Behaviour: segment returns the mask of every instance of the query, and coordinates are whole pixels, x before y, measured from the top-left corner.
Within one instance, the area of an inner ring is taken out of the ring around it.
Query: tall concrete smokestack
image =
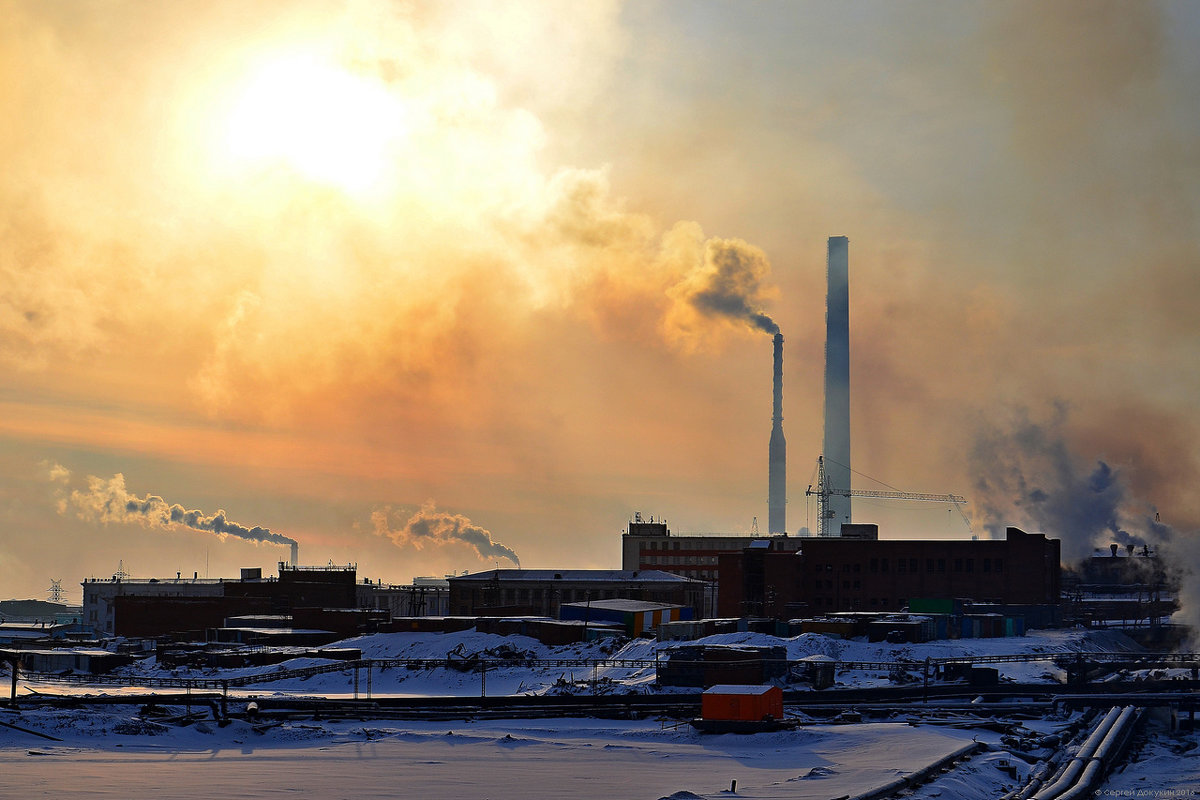
[[[769,486],[768,509],[768,531],[772,534],[786,534],[786,443],[782,426],[783,334],[776,333],[773,338],[774,347],[773,376],[773,421],[769,447]]]
[[[828,238],[826,337],[824,398],[824,465],[829,487],[836,490],[851,489],[850,412],[848,257],[848,239],[842,235]],[[831,494],[826,501],[824,527],[828,535],[839,536],[842,524],[851,522],[851,502],[849,497]]]
[[[290,566],[294,568],[298,566],[298,542],[292,542],[290,546]]]

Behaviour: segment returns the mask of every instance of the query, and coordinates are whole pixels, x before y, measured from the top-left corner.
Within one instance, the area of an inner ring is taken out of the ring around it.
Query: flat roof
[[[576,602],[562,604],[562,607],[620,611],[627,612],[642,612],[668,609],[683,608],[679,605],[628,599],[608,599],[599,600]]]
[[[703,692],[703,694],[744,695],[759,696],[768,692],[773,689],[779,688],[772,685],[714,685]]]
[[[456,581],[517,581],[546,582],[560,580],[566,582],[645,582],[694,583],[699,584],[703,582],[659,570],[547,570],[517,569],[495,569],[448,579],[452,583]]]

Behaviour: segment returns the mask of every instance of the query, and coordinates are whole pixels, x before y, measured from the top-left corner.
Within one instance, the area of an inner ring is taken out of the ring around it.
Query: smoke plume
[[[772,293],[764,285],[770,270],[770,264],[762,250],[739,239],[710,238],[705,243],[702,264],[666,292],[676,305],[668,313],[668,325],[685,332],[692,331],[712,320],[720,320],[745,325],[772,335],[779,333],[779,327],[761,308]]]
[[[371,516],[376,534],[390,538],[397,545],[403,547],[410,545],[419,551],[427,546],[439,546],[454,542],[460,542],[470,545],[481,559],[487,560],[496,557],[506,558],[519,568],[520,563],[515,551],[503,544],[493,540],[489,531],[474,524],[466,516],[438,511],[432,501],[428,501],[399,528],[393,528],[389,523],[391,508],[376,509]]]
[[[221,537],[231,536],[252,541],[286,545],[298,544],[295,540],[259,526],[249,527],[228,520],[223,509],[209,516],[198,510],[189,510],[177,504],[168,504],[163,498],[153,495],[139,497],[127,491],[123,474],[117,473],[110,480],[88,475],[86,490],[76,489],[59,499],[59,513],[73,513],[81,520],[103,523],[136,523],[148,527],[171,529],[179,527],[214,533]]]
[[[1129,509],[1135,506],[1120,472],[1102,459],[1087,460],[1074,454],[1064,434],[1067,412],[1064,406],[1057,406],[1050,420],[1041,422],[1031,419],[1026,410],[1019,410],[1008,428],[989,426],[978,434],[970,458],[976,504],[985,516],[987,528],[998,537],[1007,523],[1022,525],[1061,539],[1064,559],[1071,564],[1088,556],[1095,547],[1114,542],[1122,544],[1147,544],[1149,537],[1162,531],[1148,532],[1145,519],[1130,515]]]

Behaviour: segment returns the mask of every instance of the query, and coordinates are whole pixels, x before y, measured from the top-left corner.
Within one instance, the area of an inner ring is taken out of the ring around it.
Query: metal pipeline
[[[1059,796],[1056,800],[1076,800],[1090,795],[1102,777],[1105,770],[1124,742],[1126,729],[1135,713],[1134,707],[1127,705],[1122,711],[1089,761],[1075,785]]]
[[[1109,731],[1120,714],[1120,709],[1113,706],[1103,719],[1095,728],[1060,774],[1056,780],[1040,789],[1030,800],[1052,800],[1075,785],[1083,771],[1086,764]]]
[[[1105,769],[1120,750],[1125,740],[1127,730],[1136,713],[1136,709],[1132,705],[1121,708],[1113,707],[1095,728],[1056,780],[1036,793],[1031,800],[1076,800],[1088,796],[1102,776]]]

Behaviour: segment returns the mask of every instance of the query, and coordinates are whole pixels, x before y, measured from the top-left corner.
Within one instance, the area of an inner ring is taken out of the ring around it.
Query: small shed
[[[701,716],[704,721],[735,721],[756,722],[768,719],[781,720],[783,716],[783,695],[780,687],[769,685],[716,685],[704,691],[701,697]]]
[[[615,598],[560,604],[559,619],[590,622],[613,623],[624,626],[626,635],[638,636],[646,632],[656,631],[658,626],[664,623],[691,619],[693,611],[690,607],[636,600]]]

